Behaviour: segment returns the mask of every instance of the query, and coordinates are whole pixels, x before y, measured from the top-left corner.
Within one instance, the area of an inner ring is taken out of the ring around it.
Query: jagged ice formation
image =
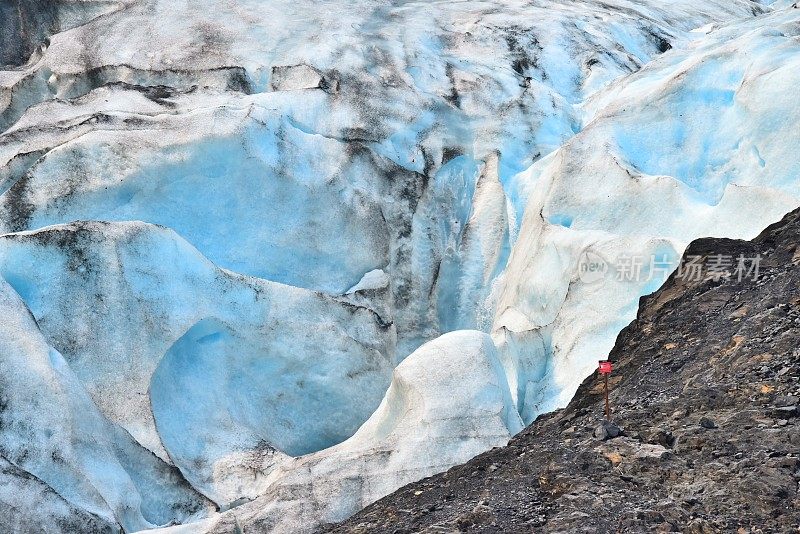
[[[2,476],[26,491],[0,496],[10,506],[4,524],[134,531],[183,522],[190,531],[254,524],[280,531],[305,531],[324,521],[340,520],[401,485],[453,465],[506,440],[541,412],[563,405],[634,314],[638,297],[659,287],[690,240],[703,234],[748,238],[799,204],[796,152],[799,11],[786,2],[768,6],[749,1],[473,2],[446,3],[201,1],[186,5],[164,0],[3,3],[0,84],[0,271],[2,282],[0,449]],[[619,254],[666,257],[666,269],[632,280],[583,281],[576,271],[587,248],[611,263]]]

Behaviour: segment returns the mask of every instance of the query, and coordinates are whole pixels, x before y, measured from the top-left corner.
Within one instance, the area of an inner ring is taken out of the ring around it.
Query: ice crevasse
[[[635,313],[639,297],[659,287],[691,239],[707,235],[749,238],[800,203],[796,91],[800,78],[800,11],[782,3],[724,2],[506,2],[498,10],[481,3],[323,3],[203,2],[189,9],[165,0],[56,2],[45,11],[20,12],[16,24],[39,25],[25,35],[38,40],[4,52],[0,83],[0,378],[0,477],[19,491],[0,490],[0,525],[38,525],[41,531],[230,531],[235,528],[298,533],[345,517],[408,482],[440,471],[506,441],[539,414],[564,405]],[[646,257],[640,277],[585,280],[577,270],[587,252],[611,265],[623,257]],[[664,258],[666,267],[650,272],[650,257]]]

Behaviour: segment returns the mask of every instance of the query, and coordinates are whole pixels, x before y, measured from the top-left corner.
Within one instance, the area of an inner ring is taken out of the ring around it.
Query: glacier
[[[674,268],[689,240],[706,235],[749,238],[800,204],[797,150],[800,13],[791,2],[653,0],[494,2],[312,2],[203,0],[190,6],[166,0],[30,2],[15,13],[0,10],[0,252],[0,476],[20,491],[0,490],[0,522],[14,531],[118,531],[223,532],[251,527],[274,532],[309,532],[322,523],[341,520],[404,484],[446,469],[505,441],[540,414],[564,405],[635,314],[639,297],[655,290]],[[577,270],[586,253],[609,262],[624,256],[661,257],[665,265],[634,280],[583,280]]]
[[[499,343],[508,346],[509,358],[520,377],[518,404],[529,422],[534,415],[566,404],[577,386],[574,376],[587,376],[612,346],[617,332],[635,317],[639,296],[653,292],[677,266],[680,255],[691,240],[705,236],[752,239],[769,223],[777,220],[800,203],[797,157],[793,144],[799,139],[794,125],[800,116],[797,106],[786,101],[798,81],[797,11],[792,8],[760,17],[757,24],[750,21],[727,24],[680,51],[663,55],[635,73],[591,97],[584,106],[590,121],[575,137],[515,178],[530,190],[524,222],[497,296],[497,315],[493,324]],[[621,255],[663,258],[672,268],[645,274],[638,280],[605,279],[604,283],[584,283],[576,273],[581,254],[588,249],[611,262]],[[533,380],[526,379],[533,368]]]
[[[33,486],[29,491],[42,494],[42,506],[58,511],[50,518],[37,518],[38,499],[33,499],[13,507],[8,526],[18,522],[22,531],[34,530],[36,522],[44,523],[50,531],[54,527],[47,523],[61,517],[64,523],[82,530],[96,529],[111,532],[117,524],[132,532],[178,520],[188,520],[210,509],[207,503],[183,478],[176,470],[138,445],[130,435],[104,417],[62,355],[47,342],[36,326],[36,321],[15,291],[4,280],[0,286],[0,301],[3,311],[3,331],[0,340],[2,360],[2,424],[3,434],[2,461],[4,477],[24,481],[18,487]],[[20,494],[6,495],[4,502],[16,503]]]
[[[221,506],[242,497],[241,482],[214,474],[220,461],[233,470],[237,464],[262,461],[265,474],[287,454],[298,455],[324,448],[348,438],[373,411],[372,399],[384,396],[393,367],[390,328],[372,311],[320,293],[221,271],[171,230],[143,223],[83,222],[0,236],[0,274],[28,304],[41,334],[57,347],[87,393],[107,419],[124,429],[150,454],[181,469],[195,488]],[[187,442],[187,434],[198,439]]]

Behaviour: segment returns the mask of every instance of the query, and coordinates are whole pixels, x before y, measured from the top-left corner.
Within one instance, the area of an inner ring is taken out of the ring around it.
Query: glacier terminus
[[[0,0],[0,532],[304,533],[343,520],[397,489],[502,446],[540,415],[565,406],[636,313],[640,297],[654,292],[677,267],[688,242],[704,236],[750,239],[800,205],[800,104],[800,9],[792,1],[714,0],[413,0]],[[587,256],[608,264],[641,260],[636,276],[581,276]]]

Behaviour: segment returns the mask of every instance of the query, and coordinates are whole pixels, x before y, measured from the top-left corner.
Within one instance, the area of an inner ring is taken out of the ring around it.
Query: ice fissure
[[[748,238],[799,204],[796,111],[789,98],[798,81],[797,9],[742,0],[604,2],[554,0],[446,3],[201,0],[190,7],[167,0],[72,0],[30,5],[0,26],[25,37],[18,45],[0,42],[0,179],[0,419],[1,476],[31,493],[47,492],[42,514],[90,529],[134,531],[166,526],[170,532],[230,532],[233,528],[306,533],[322,523],[340,520],[407,482],[432,474],[505,442],[539,414],[564,404],[635,312],[638,297],[657,289],[692,238],[708,235]],[[583,280],[578,267],[587,252],[611,264],[621,257],[665,258],[668,268],[656,271],[648,264],[637,279]],[[0,490],[0,500],[12,505],[7,520],[47,525]],[[55,492],[19,475],[25,470]]]

